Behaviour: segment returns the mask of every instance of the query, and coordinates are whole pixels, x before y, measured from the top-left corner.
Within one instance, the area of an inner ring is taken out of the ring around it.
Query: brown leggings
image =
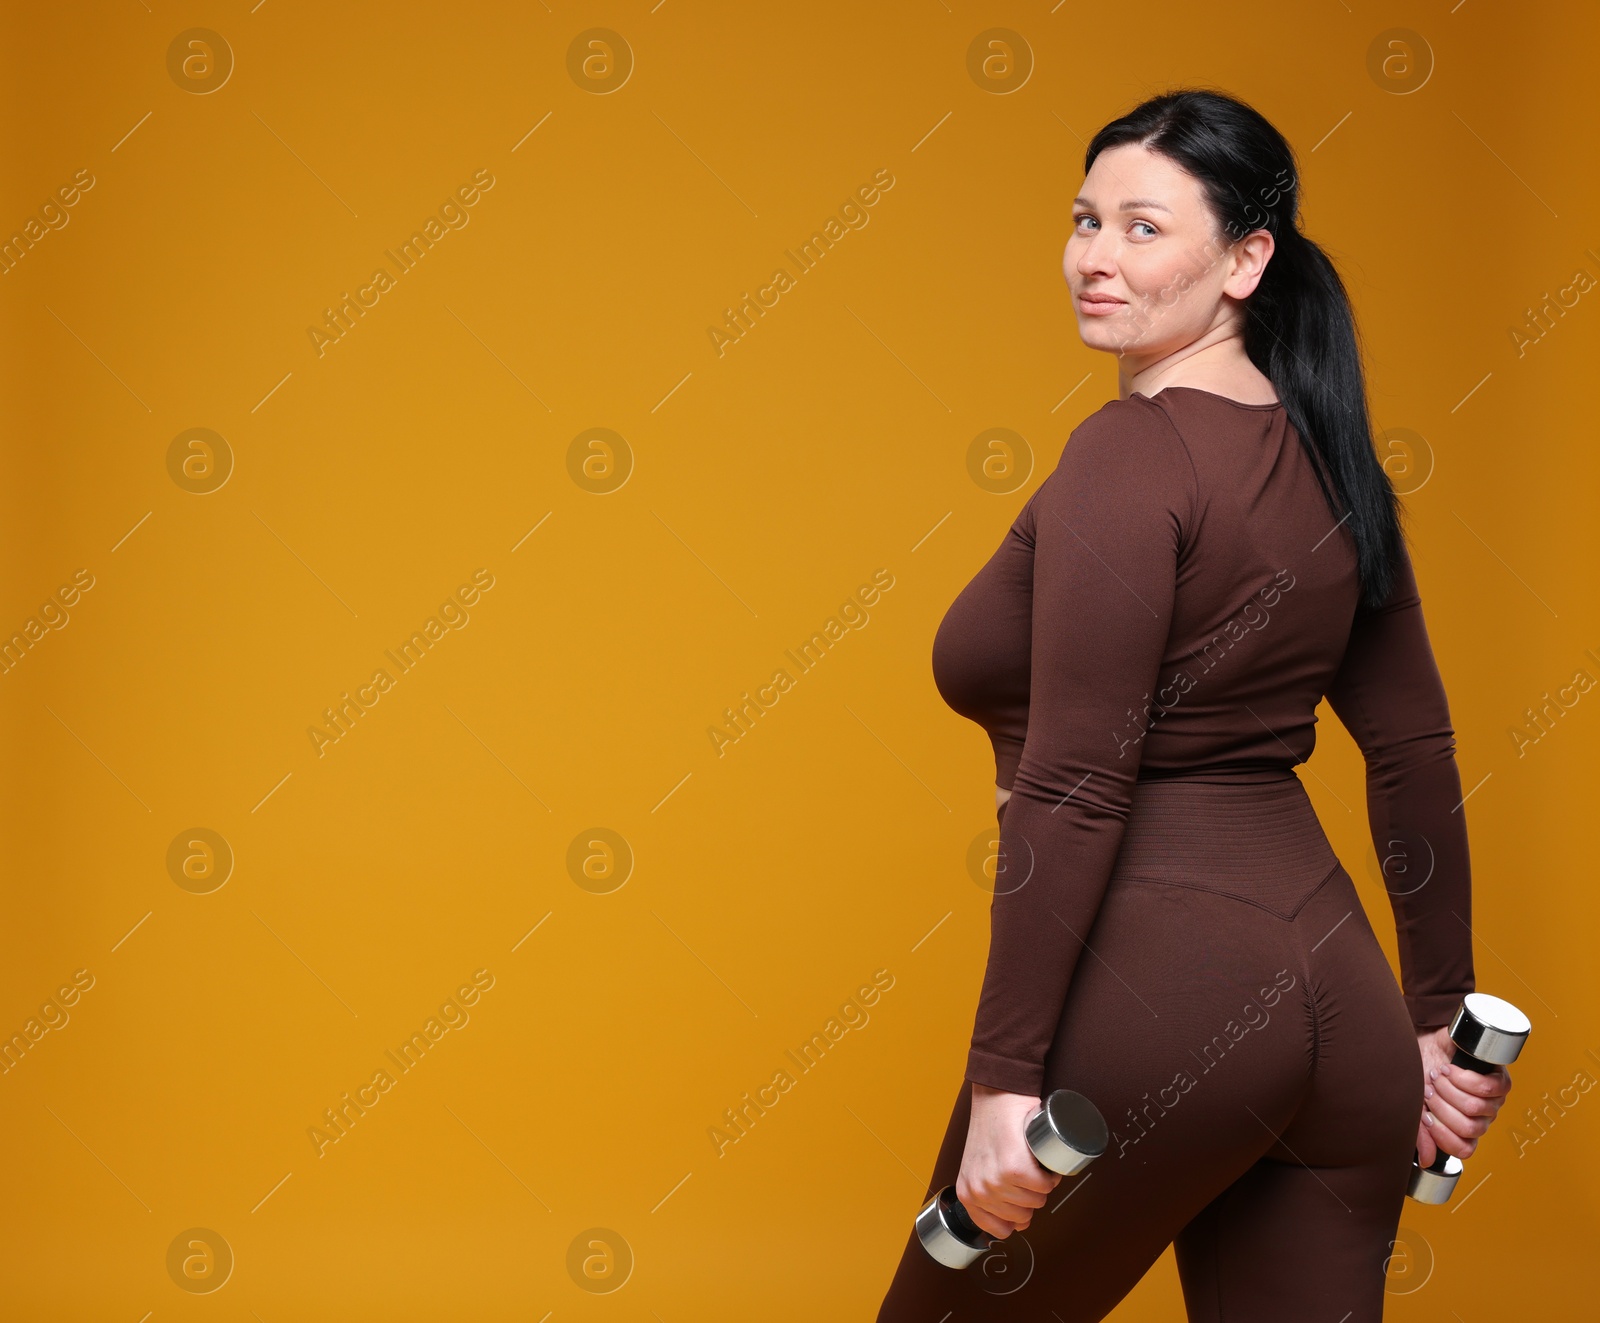
[[[1401,1213],[1423,1097],[1419,1050],[1396,982],[1367,921],[1351,879],[1329,846],[1297,776],[1263,781],[1139,781],[1117,865],[1075,973],[1046,1067],[1044,1092],[1072,1087],[1096,1103],[1112,1131],[1111,1147],[1081,1175],[1063,1179],[1024,1232],[1015,1232],[980,1262],[960,1272],[934,1263],[911,1232],[878,1315],[879,1323],[965,1323],[971,1319],[1073,1323],[1104,1318],[1173,1243],[1190,1321],[1209,1323],[1374,1323],[1382,1317],[1386,1263]],[[970,1085],[961,1083],[924,1199],[957,1178],[970,1118]]]

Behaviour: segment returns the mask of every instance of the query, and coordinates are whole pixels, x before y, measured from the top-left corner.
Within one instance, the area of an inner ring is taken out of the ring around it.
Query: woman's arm
[[[1146,708],[1154,695],[1172,616],[1179,553],[1194,517],[1198,486],[1186,448],[1160,407],[1140,397],[1110,402],[1078,427],[1018,527],[1034,541],[1030,700],[1027,736],[1001,826],[1001,851],[1010,869],[1031,869],[1025,883],[993,897],[989,956],[965,1075],[974,1088],[971,1124],[956,1193],[980,1227],[998,1237],[1023,1226],[1060,1178],[1039,1168],[1022,1140],[1023,1118],[1038,1105],[1046,1061],[1077,961],[1101,903],[1122,840],[1140,761]]]
[[[1143,713],[1158,688],[1158,674],[1172,618],[1179,547],[1192,517],[1196,483],[1186,449],[1160,407],[1145,399],[1112,400],[1077,428],[1018,528],[1034,537],[1029,717],[1025,743],[1000,827],[1001,849],[1009,869],[1032,869],[1025,883],[993,897],[989,954],[965,1078],[1006,1092],[1037,1095],[1076,961],[1100,905],[1123,835],[1142,753]]]
[[[1396,920],[1403,994],[1417,1034],[1424,1080],[1423,1114],[1418,1129],[1418,1155],[1424,1167],[1433,1161],[1436,1146],[1460,1158],[1469,1156],[1510,1090],[1510,1076],[1502,1067],[1489,1076],[1451,1068],[1446,1025],[1464,995],[1474,990],[1470,864],[1464,804],[1446,695],[1429,641],[1409,553],[1404,541],[1392,591],[1381,609],[1358,613],[1342,665],[1326,697],[1361,749],[1366,762],[1368,819],[1385,888]]]
[[[1471,878],[1465,810],[1446,695],[1427,634],[1410,555],[1404,541],[1390,596],[1381,608],[1357,614],[1342,664],[1326,698],[1365,756],[1368,823],[1397,929],[1403,995],[1417,1031],[1445,1026],[1465,993],[1475,991],[1471,928]]]

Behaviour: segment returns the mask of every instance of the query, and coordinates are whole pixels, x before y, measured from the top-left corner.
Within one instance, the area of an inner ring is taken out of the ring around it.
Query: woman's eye
[[[1099,222],[1094,216],[1085,213],[1074,216],[1075,227],[1090,232],[1098,228]],[[1155,237],[1160,233],[1151,223],[1142,221],[1134,221],[1130,225],[1143,227],[1144,233],[1138,234],[1140,238]]]

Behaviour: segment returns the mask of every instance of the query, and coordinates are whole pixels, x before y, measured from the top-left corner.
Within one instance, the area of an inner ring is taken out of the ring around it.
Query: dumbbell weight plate
[[[1084,1095],[1061,1088],[1048,1096],[1042,1109],[1029,1117],[1025,1129],[1026,1140],[1035,1157],[1046,1169],[1061,1175],[1075,1175],[1105,1152],[1109,1142],[1109,1132],[1106,1122],[1096,1107]]]
[[[1407,1192],[1415,1201],[1426,1204],[1444,1204],[1449,1200],[1464,1167],[1460,1158],[1447,1154],[1442,1171],[1422,1168],[1414,1159]]]
[[[959,1269],[968,1267],[989,1251],[992,1238],[974,1224],[957,1198],[954,1186],[947,1186],[932,1198],[917,1215],[915,1226],[920,1241],[930,1256],[943,1265]]]
[[[1449,1037],[1459,1050],[1481,1062],[1491,1065],[1509,1065],[1516,1059],[1531,1029],[1530,1021],[1522,1012],[1508,1002],[1488,994],[1472,993],[1466,995],[1450,1024]]]

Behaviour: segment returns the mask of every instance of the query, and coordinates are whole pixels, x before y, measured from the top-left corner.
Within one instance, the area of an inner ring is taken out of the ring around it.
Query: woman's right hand
[[[1063,1178],[1038,1164],[1024,1138],[1027,1118],[1041,1107],[1039,1098],[1009,1093],[973,1082],[970,1124],[956,1188],[957,1197],[980,1230],[1002,1240],[1016,1230],[1026,1229],[1035,1210],[1045,1205],[1049,1194]]]

